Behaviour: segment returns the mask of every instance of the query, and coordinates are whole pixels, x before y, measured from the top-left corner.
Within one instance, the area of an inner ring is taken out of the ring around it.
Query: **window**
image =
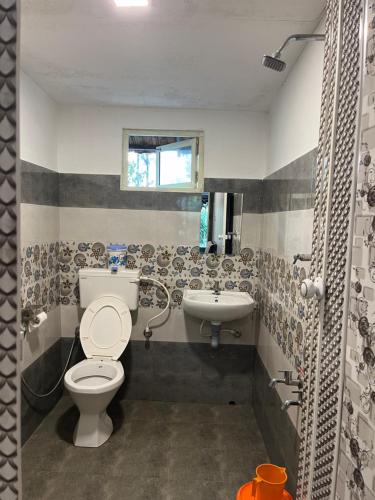
[[[123,135],[124,152],[123,157],[123,168],[121,180],[121,189],[127,190],[176,191],[201,192],[203,188],[203,132],[191,131],[131,130],[125,129]]]

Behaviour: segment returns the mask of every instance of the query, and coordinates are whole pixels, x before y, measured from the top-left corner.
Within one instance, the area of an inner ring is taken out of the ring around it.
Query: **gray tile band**
[[[144,210],[196,211],[200,211],[201,205],[201,195],[184,193],[162,192],[120,191],[120,176],[110,175],[68,174],[59,174],[60,207],[104,208]]]
[[[298,463],[299,447],[299,438],[298,433],[287,412],[281,410],[282,402],[276,390],[269,388],[270,377],[258,353],[256,351],[254,369],[252,399],[255,416],[267,449],[268,454],[271,462],[277,465],[286,467],[288,476],[287,488],[294,498],[296,487],[297,480],[296,475]]]
[[[268,179],[263,182],[263,197],[262,212],[266,213],[288,211],[308,209],[313,208],[314,200],[311,180],[299,180],[297,179],[285,180]]]
[[[149,400],[154,401],[176,401],[181,402],[227,404],[231,401],[241,404],[250,404],[252,397],[253,367],[255,355],[255,346],[222,344],[214,354],[209,343],[164,342],[160,341],[152,342],[149,350],[145,349],[145,341],[131,340],[120,359],[124,366],[126,381],[121,387],[116,395],[117,399]],[[64,337],[61,341],[62,359],[66,359],[72,340]],[[80,354],[84,360],[84,354],[80,349]],[[81,361],[76,356],[74,362]]]
[[[263,181],[259,179],[240,179],[218,178],[206,178],[204,184],[205,191],[212,192],[225,192],[242,193],[244,194],[243,201],[243,213],[262,213],[262,185]]]
[[[62,370],[61,355],[61,341],[59,338],[54,344],[23,371],[23,375],[31,388],[38,393],[47,393],[57,381]],[[21,432],[22,443],[25,443],[45,417],[61,397],[63,387],[62,385],[53,393],[47,397],[43,398],[34,397],[22,384],[21,401]]]
[[[187,193],[120,191],[120,176],[114,175],[103,175],[58,173],[42,167],[23,161],[22,166],[21,202],[29,203],[67,207],[178,211],[199,212],[201,207],[200,195]],[[243,213],[263,213],[305,209],[313,207],[313,200],[316,154],[315,149],[262,180],[255,179],[205,178],[204,191],[229,192],[244,193]]]
[[[252,395],[253,367],[255,355],[255,346],[222,344],[214,354],[209,343],[152,342],[150,349],[146,351],[145,342],[131,340],[120,359],[124,366],[126,380],[115,398],[124,399],[225,404],[231,401],[241,404],[250,404]],[[67,360],[73,338],[62,337],[25,370],[23,374],[32,388],[41,393],[49,391],[54,384]],[[58,390],[49,397],[40,399],[34,397],[24,389],[22,393],[22,443],[26,442],[43,419],[51,410],[62,395],[63,383]],[[69,367],[84,359],[84,354],[80,345],[76,344]]]
[[[262,212],[265,213],[296,210],[300,210],[313,208],[314,204],[314,197],[317,154],[317,149],[315,148],[264,179],[262,192],[263,196]]]
[[[315,177],[317,157],[317,148],[315,148],[286,165],[275,172],[266,177],[265,180],[273,180],[277,179],[286,180],[305,180],[312,181]]]
[[[124,191],[120,191],[120,176],[112,175],[68,174],[63,174],[26,162],[22,161],[21,194],[21,202],[64,207],[102,208],[148,210],[193,211],[200,211],[201,201],[200,195],[184,193],[169,193]]]
[[[52,206],[59,206],[59,174],[51,170],[28,162],[22,161],[21,164],[21,202]]]

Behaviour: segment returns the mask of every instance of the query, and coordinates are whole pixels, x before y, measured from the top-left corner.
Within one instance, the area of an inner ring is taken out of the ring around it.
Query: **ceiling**
[[[311,32],[317,27],[325,4],[323,0],[152,0],[149,8],[121,9],[115,7],[113,0],[21,0],[21,66],[26,73],[58,102],[119,105],[223,109],[268,110],[273,97],[287,76],[287,72],[279,73],[265,69],[261,64],[261,55],[274,51],[289,34],[297,32]],[[303,48],[303,44],[293,44],[285,54],[289,70]]]

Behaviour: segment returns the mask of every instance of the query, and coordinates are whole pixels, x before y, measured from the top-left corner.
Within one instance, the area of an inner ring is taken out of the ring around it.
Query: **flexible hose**
[[[69,365],[73,351],[76,340],[77,337],[75,336],[72,343],[68,358],[61,376],[60,377],[58,381],[52,389],[48,392],[44,394],[39,394],[34,391],[28,384],[21,373],[21,379],[24,385],[30,393],[34,396],[38,398],[42,398],[50,396],[58,387],[63,379]]]
[[[159,313],[151,318],[147,321],[145,331],[148,332],[150,331],[150,323],[161,316],[169,309],[170,303],[170,294],[168,290],[164,284],[157,280],[152,278],[146,277],[141,276],[140,279],[142,281],[147,281],[155,283],[163,289],[167,296],[167,304],[165,308]]]
[[[23,375],[21,373],[21,378],[22,382],[28,391],[34,396],[38,398],[42,398],[50,396],[58,387],[63,379],[69,365],[73,351],[77,336],[75,336],[72,343],[68,358],[63,371],[58,381],[51,390],[44,394],[40,394],[35,392],[29,385],[26,381]],[[152,278],[144,277],[139,278],[143,281],[147,281],[155,283],[163,289],[166,294],[168,299],[166,307],[159,313],[148,320],[146,326],[146,332],[150,331],[150,323],[164,314],[165,311],[169,308],[170,304],[170,294],[167,288],[159,281]]]

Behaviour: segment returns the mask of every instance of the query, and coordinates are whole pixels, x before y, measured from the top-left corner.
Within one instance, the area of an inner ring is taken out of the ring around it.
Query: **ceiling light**
[[[149,5],[149,0],[114,0],[115,3],[117,7],[145,7]]]

